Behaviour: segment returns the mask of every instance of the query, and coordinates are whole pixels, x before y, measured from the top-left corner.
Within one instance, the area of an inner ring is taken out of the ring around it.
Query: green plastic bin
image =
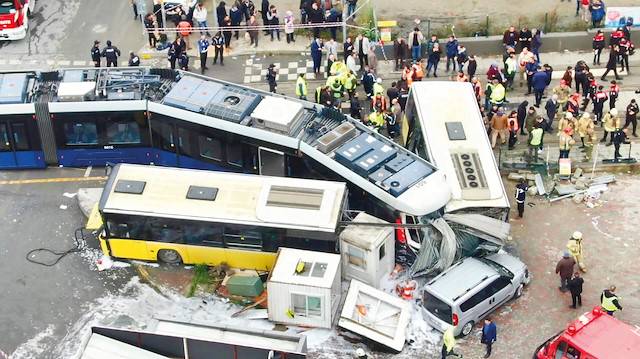
[[[256,297],[260,295],[264,290],[264,285],[260,278],[256,276],[231,276],[227,281],[226,285],[228,289],[230,294],[235,295],[241,296]]]

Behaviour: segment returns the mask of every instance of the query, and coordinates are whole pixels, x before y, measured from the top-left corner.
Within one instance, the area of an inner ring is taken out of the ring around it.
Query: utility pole
[[[378,28],[377,9],[377,0],[374,0],[374,6],[373,13],[374,21],[375,35],[375,39],[377,43],[379,39],[378,32]]]
[[[346,25],[347,13],[347,9],[348,5],[347,4],[347,0],[342,0],[343,7],[342,16],[342,23],[343,41],[341,42],[345,43],[347,38],[347,29]]]
[[[165,7],[164,2],[164,0],[160,0],[161,9],[161,13],[163,26],[165,28],[167,28],[166,15]],[[163,32],[165,32],[164,30]]]
[[[216,5],[216,1],[214,0],[212,0],[213,8],[214,23],[214,27],[219,27],[222,25],[218,23],[217,10]]]

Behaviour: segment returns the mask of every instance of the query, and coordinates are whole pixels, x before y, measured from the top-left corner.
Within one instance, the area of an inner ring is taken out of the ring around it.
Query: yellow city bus
[[[217,265],[224,262],[233,267],[263,270],[271,270],[278,248],[282,246],[328,252],[337,252],[337,233],[347,193],[346,184],[337,182],[275,177],[141,165],[118,164],[112,170],[97,207],[101,229],[99,237],[100,245],[105,254],[112,257],[176,263]]]

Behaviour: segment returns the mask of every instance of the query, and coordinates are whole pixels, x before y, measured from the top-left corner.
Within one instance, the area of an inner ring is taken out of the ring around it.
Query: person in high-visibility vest
[[[463,71],[459,71],[455,79],[457,83],[458,82],[468,82],[468,78],[464,73]]]
[[[446,356],[450,355],[455,354],[453,350],[456,344],[456,342],[454,332],[454,327],[450,325],[444,332],[443,335],[443,345],[441,353],[442,355],[442,359],[446,359]]]
[[[492,104],[498,104],[500,107],[503,103],[506,95],[506,90],[502,84],[497,81],[499,80],[493,80],[493,88],[491,92],[490,98]]]
[[[307,81],[304,73],[301,73],[297,79],[296,82],[296,95],[302,100],[307,100],[308,89],[307,86]]]
[[[327,86],[331,89],[332,98],[333,96],[334,100],[334,107],[339,108],[341,104],[341,100],[343,95],[344,89],[343,85],[338,76],[332,76],[329,78],[333,78],[333,82]]]
[[[368,124],[372,126],[373,126],[376,131],[383,126],[384,122],[384,117],[382,109],[378,108],[368,116]]]
[[[386,99],[384,95],[382,94],[377,94],[372,99],[372,110],[374,110],[374,111],[378,108],[384,111],[387,109]]]
[[[482,84],[480,80],[476,77],[473,77],[472,79],[472,83],[474,88],[474,92],[477,100],[479,104],[483,94]]]
[[[604,290],[601,295],[601,306],[604,311],[609,315],[613,315],[615,311],[623,309],[619,303],[619,298],[615,295],[616,285],[611,285],[609,289]]]
[[[385,92],[385,90],[381,83],[382,83],[382,79],[381,78],[377,78],[376,82],[373,85],[373,96],[375,96],[379,94],[384,94]]]
[[[544,130],[540,124],[537,122],[533,124],[533,128],[529,132],[529,158],[533,158],[534,162],[538,162],[538,151],[543,139],[544,134]]]
[[[517,118],[517,111],[512,111],[510,114],[509,118],[507,120],[507,128],[509,132],[508,149],[511,150],[513,149],[517,141],[517,136],[519,129],[519,124]]]
[[[405,66],[402,71],[402,79],[407,82],[407,87],[410,88],[412,83],[414,80],[414,74],[413,70],[411,70],[409,66]]]
[[[190,41],[189,40],[189,36],[192,30],[190,21],[187,21],[187,17],[186,15],[182,15],[181,20],[178,24],[177,26],[178,30],[184,41],[187,47],[187,51],[191,49]]]
[[[421,81],[424,76],[424,69],[422,60],[421,60],[411,66],[411,70],[413,73],[413,77],[415,81]]]
[[[325,86],[324,85],[320,85],[322,86],[317,87],[315,91],[315,97],[316,103],[322,104],[322,95],[325,90]]]
[[[331,65],[330,72],[333,75],[339,76],[347,72],[347,68],[343,61],[341,60],[337,60]]]
[[[358,84],[357,83],[357,78],[354,73],[350,70],[349,70],[346,75],[344,83],[344,87],[345,91],[349,94],[349,98],[353,97],[354,94]]]
[[[582,232],[576,231],[569,240],[567,244],[567,248],[570,254],[575,260],[582,272],[586,273],[586,266],[583,259]]]

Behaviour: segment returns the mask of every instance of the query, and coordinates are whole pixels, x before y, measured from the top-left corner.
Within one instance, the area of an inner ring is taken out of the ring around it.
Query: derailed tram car
[[[450,190],[443,173],[429,163],[349,117],[323,106],[261,91],[181,71],[140,67],[128,68],[67,69],[47,72],[27,71],[0,74],[5,80],[8,76],[14,85],[3,93],[4,85],[0,84],[0,126],[10,119],[3,135],[8,158],[1,157],[0,169],[31,168],[50,166],[103,166],[110,163],[152,164],[197,169],[217,170],[279,176],[343,181],[349,183],[349,208],[363,210],[382,218],[393,219],[396,211],[420,216],[440,210],[450,200]],[[29,138],[28,147],[16,140]],[[27,148],[30,162],[22,159]]]

